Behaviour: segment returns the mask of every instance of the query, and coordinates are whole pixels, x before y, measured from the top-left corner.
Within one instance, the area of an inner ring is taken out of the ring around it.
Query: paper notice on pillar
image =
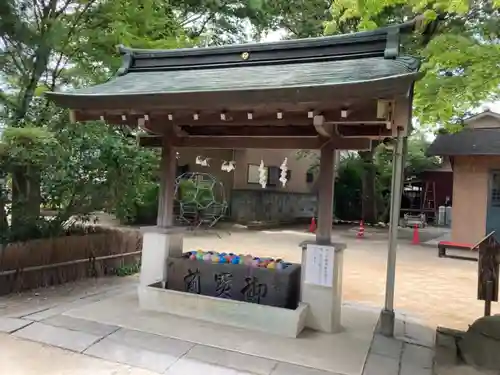
[[[306,254],[305,277],[304,279],[306,284],[312,284],[321,286],[332,287],[333,285],[334,257],[334,247],[330,246],[325,246],[310,244],[307,247]]]

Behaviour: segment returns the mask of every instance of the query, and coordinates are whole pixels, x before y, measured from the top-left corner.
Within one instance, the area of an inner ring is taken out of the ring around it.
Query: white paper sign
[[[325,246],[313,244],[308,244],[307,247],[306,252],[305,283],[329,287],[333,286],[334,256],[334,247],[330,246]]]

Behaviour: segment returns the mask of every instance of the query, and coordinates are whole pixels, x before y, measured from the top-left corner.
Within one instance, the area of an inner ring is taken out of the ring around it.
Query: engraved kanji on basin
[[[300,273],[301,269],[299,264],[292,264],[281,270],[254,267],[242,264],[226,264],[216,263],[172,257],[167,260],[167,279],[166,288],[177,291],[199,294],[214,297],[264,305],[292,309],[297,308],[300,292]]]

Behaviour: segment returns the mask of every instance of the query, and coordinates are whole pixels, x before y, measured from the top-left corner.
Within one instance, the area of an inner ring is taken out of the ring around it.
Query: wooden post
[[[316,243],[328,245],[331,243],[333,212],[334,183],[335,151],[332,149],[331,144],[327,144],[321,149],[318,185],[318,226],[316,236]]]
[[[164,137],[162,151],[160,166],[160,177],[159,200],[157,223],[158,227],[164,228],[173,226],[173,211],[175,188],[176,170],[177,164],[175,150],[170,141],[170,138]]]
[[[332,243],[331,239],[333,214],[335,150],[332,145],[328,144],[321,149],[320,170],[318,184],[318,226],[315,242],[306,242],[302,244],[301,301],[309,305],[309,309],[305,324],[309,328],[325,332],[333,333],[341,331],[342,281],[343,259],[343,252],[346,244]],[[312,282],[305,273],[311,272],[316,275],[315,265],[311,269],[307,266],[311,260],[313,265],[316,261],[313,255],[309,256],[308,246],[312,252],[312,248],[307,245],[319,246],[333,257],[333,268],[327,272],[332,274],[331,284]]]
[[[158,207],[157,226],[143,228],[143,244],[141,266],[139,297],[142,305],[142,294],[141,289],[158,282],[165,282],[167,277],[167,261],[169,257],[181,257],[183,249],[183,228],[174,227],[174,217],[173,212],[176,174],[176,168],[177,164],[175,150],[171,142],[172,138],[166,135],[163,140],[160,170],[159,206]]]

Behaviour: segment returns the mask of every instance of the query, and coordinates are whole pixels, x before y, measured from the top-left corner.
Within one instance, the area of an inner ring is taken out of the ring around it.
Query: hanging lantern
[[[283,162],[280,167],[281,172],[279,180],[282,184],[283,187],[285,187],[287,182],[287,174],[288,170],[287,165],[287,159],[286,156]]]
[[[259,173],[259,182],[262,188],[266,188],[267,184],[267,171],[264,165],[264,163],[262,159],[258,169]]]

